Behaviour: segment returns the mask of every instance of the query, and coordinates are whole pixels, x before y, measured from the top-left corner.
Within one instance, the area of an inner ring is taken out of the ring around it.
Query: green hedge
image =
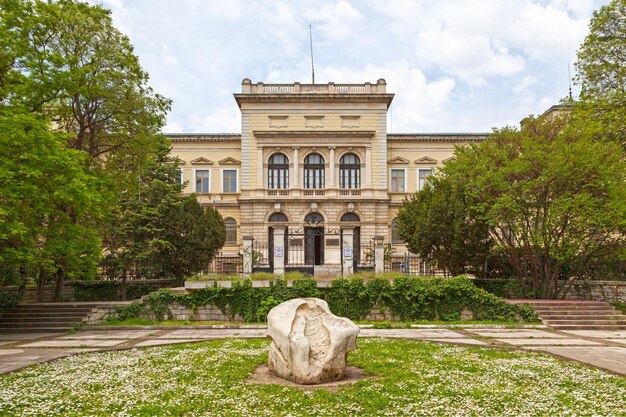
[[[392,281],[385,279],[372,279],[366,283],[360,278],[333,280],[332,288],[318,289],[313,279],[294,281],[292,288],[287,288],[285,280],[271,282],[269,288],[253,288],[250,280],[235,282],[231,288],[213,286],[187,294],[173,294],[166,288],[148,295],[143,310],[161,320],[172,317],[168,307],[174,302],[187,307],[194,311],[199,307],[207,305],[215,305],[225,314],[232,318],[239,314],[245,321],[264,321],[269,310],[280,303],[293,298],[316,297],[325,299],[334,314],[356,320],[365,318],[374,305],[388,308],[403,321],[431,320],[454,321],[459,320],[464,309],[472,310],[475,320],[516,321],[537,321],[538,317],[530,306],[509,304],[498,297],[474,286],[470,280],[463,276],[452,278],[425,278],[400,276]],[[133,311],[120,310],[120,316],[129,317],[140,314],[135,306]]]
[[[121,281],[94,281],[90,282],[78,282],[74,283],[74,301],[116,301],[121,299]],[[129,282],[127,285],[127,294],[126,299],[129,300],[137,299],[143,296],[158,290],[160,285],[154,283],[136,282]]]
[[[20,293],[16,291],[0,291],[0,317],[3,316],[6,311],[12,308],[17,305],[21,297]]]

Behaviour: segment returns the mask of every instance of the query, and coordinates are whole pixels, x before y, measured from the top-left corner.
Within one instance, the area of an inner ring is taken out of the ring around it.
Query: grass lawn
[[[359,348],[349,355],[349,364],[363,368],[368,375],[378,375],[379,379],[361,381],[333,392],[326,389],[307,391],[275,385],[247,385],[243,380],[267,359],[268,341],[231,339],[194,344],[83,354],[32,367],[16,373],[0,376],[0,416],[163,416],[413,416],[626,416],[626,379],[580,365],[563,362],[549,355],[401,340],[372,339],[359,339]]]

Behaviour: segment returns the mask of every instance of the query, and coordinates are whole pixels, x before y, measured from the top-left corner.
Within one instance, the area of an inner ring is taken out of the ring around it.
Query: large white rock
[[[292,299],[273,308],[268,315],[268,337],[272,340],[268,362],[269,369],[280,377],[297,383],[310,385],[340,380],[344,378],[346,365],[347,353],[356,348],[356,338],[360,330],[351,320],[333,315],[324,300],[313,298]]]

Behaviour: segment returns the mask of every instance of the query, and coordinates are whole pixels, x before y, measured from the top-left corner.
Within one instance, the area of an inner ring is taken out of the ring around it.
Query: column
[[[291,183],[290,189],[291,188],[299,188],[299,146],[293,146],[293,180],[289,182]]]
[[[365,150],[365,172],[365,187],[363,188],[368,188],[368,189],[372,187],[372,162],[371,147],[366,147]]]
[[[274,269],[273,273],[277,276],[283,277],[285,272],[285,252],[286,248],[284,247],[285,239],[285,234],[286,226],[273,226],[274,258],[273,256]]]
[[[254,241],[252,236],[242,236],[243,244],[243,274],[245,278],[250,278],[252,273],[253,261],[253,241]]]
[[[352,275],[353,271],[354,262],[353,261],[353,241],[354,227],[342,227],[342,251],[343,249],[342,258],[342,276],[348,276]]]
[[[375,274],[384,273],[384,236],[375,236],[374,241],[375,239]]]
[[[327,188],[334,188],[335,186],[335,148],[337,148],[333,146],[329,146],[330,154],[329,169],[329,173],[328,184]]]

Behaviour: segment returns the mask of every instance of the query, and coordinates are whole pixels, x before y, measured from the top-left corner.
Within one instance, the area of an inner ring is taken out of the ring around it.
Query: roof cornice
[[[394,94],[342,94],[334,93],[322,94],[318,93],[312,94],[301,93],[295,94],[244,94],[236,93],[234,96],[240,108],[242,103],[247,102],[326,102],[330,101],[341,102],[384,102],[388,108],[394,98]]]
[[[387,140],[392,141],[419,142],[481,142],[487,139],[489,135],[488,133],[413,133],[407,133],[403,134],[387,134]]]
[[[208,133],[167,133],[163,135],[173,142],[237,142],[241,140],[241,135],[237,134],[215,133],[216,134]]]

